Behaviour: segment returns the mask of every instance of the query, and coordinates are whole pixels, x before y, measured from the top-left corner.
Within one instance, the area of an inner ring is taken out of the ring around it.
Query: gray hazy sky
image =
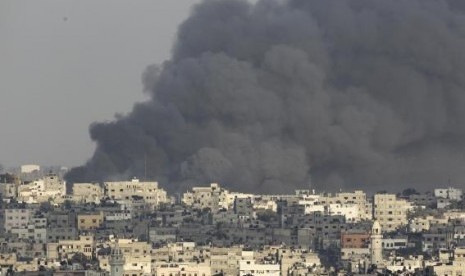
[[[161,62],[168,58],[177,27],[188,15],[191,6],[199,0],[138,0],[134,1],[120,0],[1,0],[0,5],[0,162],[8,167],[29,163],[72,166],[81,164],[92,155],[94,148],[88,134],[89,124],[95,121],[112,120],[115,113],[127,113],[136,101],[144,100],[141,82],[141,74],[147,65]]]

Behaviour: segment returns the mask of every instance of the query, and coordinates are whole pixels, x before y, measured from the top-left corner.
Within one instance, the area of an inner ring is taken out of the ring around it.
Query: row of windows
[[[84,219],[80,219],[80,223],[83,224],[85,224],[86,223],[86,220]],[[92,219],[92,223],[95,223],[93,224],[97,223],[97,219]],[[100,219],[98,219],[98,223],[100,223],[103,221]],[[87,223],[90,222],[88,221],[87,221]]]

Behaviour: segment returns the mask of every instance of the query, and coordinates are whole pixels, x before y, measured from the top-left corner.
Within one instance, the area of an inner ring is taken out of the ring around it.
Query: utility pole
[[[144,155],[144,181],[147,181],[147,156],[145,152]]]

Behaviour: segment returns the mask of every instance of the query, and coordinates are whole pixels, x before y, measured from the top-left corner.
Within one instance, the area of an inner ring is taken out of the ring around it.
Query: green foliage
[[[415,190],[417,189],[411,188],[407,188],[402,191],[402,195],[406,197],[413,195],[416,195],[421,194],[417,191]]]
[[[271,210],[264,210],[266,211],[258,212],[257,215],[257,219],[258,219],[265,222],[277,221],[278,219],[278,214],[274,212]]]
[[[47,213],[53,210],[53,207],[51,203],[49,202],[51,201],[46,201],[48,202],[42,202],[39,207],[39,210],[43,213]]]
[[[64,209],[69,210],[72,208],[72,202],[69,200],[65,200],[63,204]]]

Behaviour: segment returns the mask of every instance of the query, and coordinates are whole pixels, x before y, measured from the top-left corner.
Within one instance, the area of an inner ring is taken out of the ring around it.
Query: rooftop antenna
[[[145,152],[144,155],[144,181],[147,181],[147,156]]]

